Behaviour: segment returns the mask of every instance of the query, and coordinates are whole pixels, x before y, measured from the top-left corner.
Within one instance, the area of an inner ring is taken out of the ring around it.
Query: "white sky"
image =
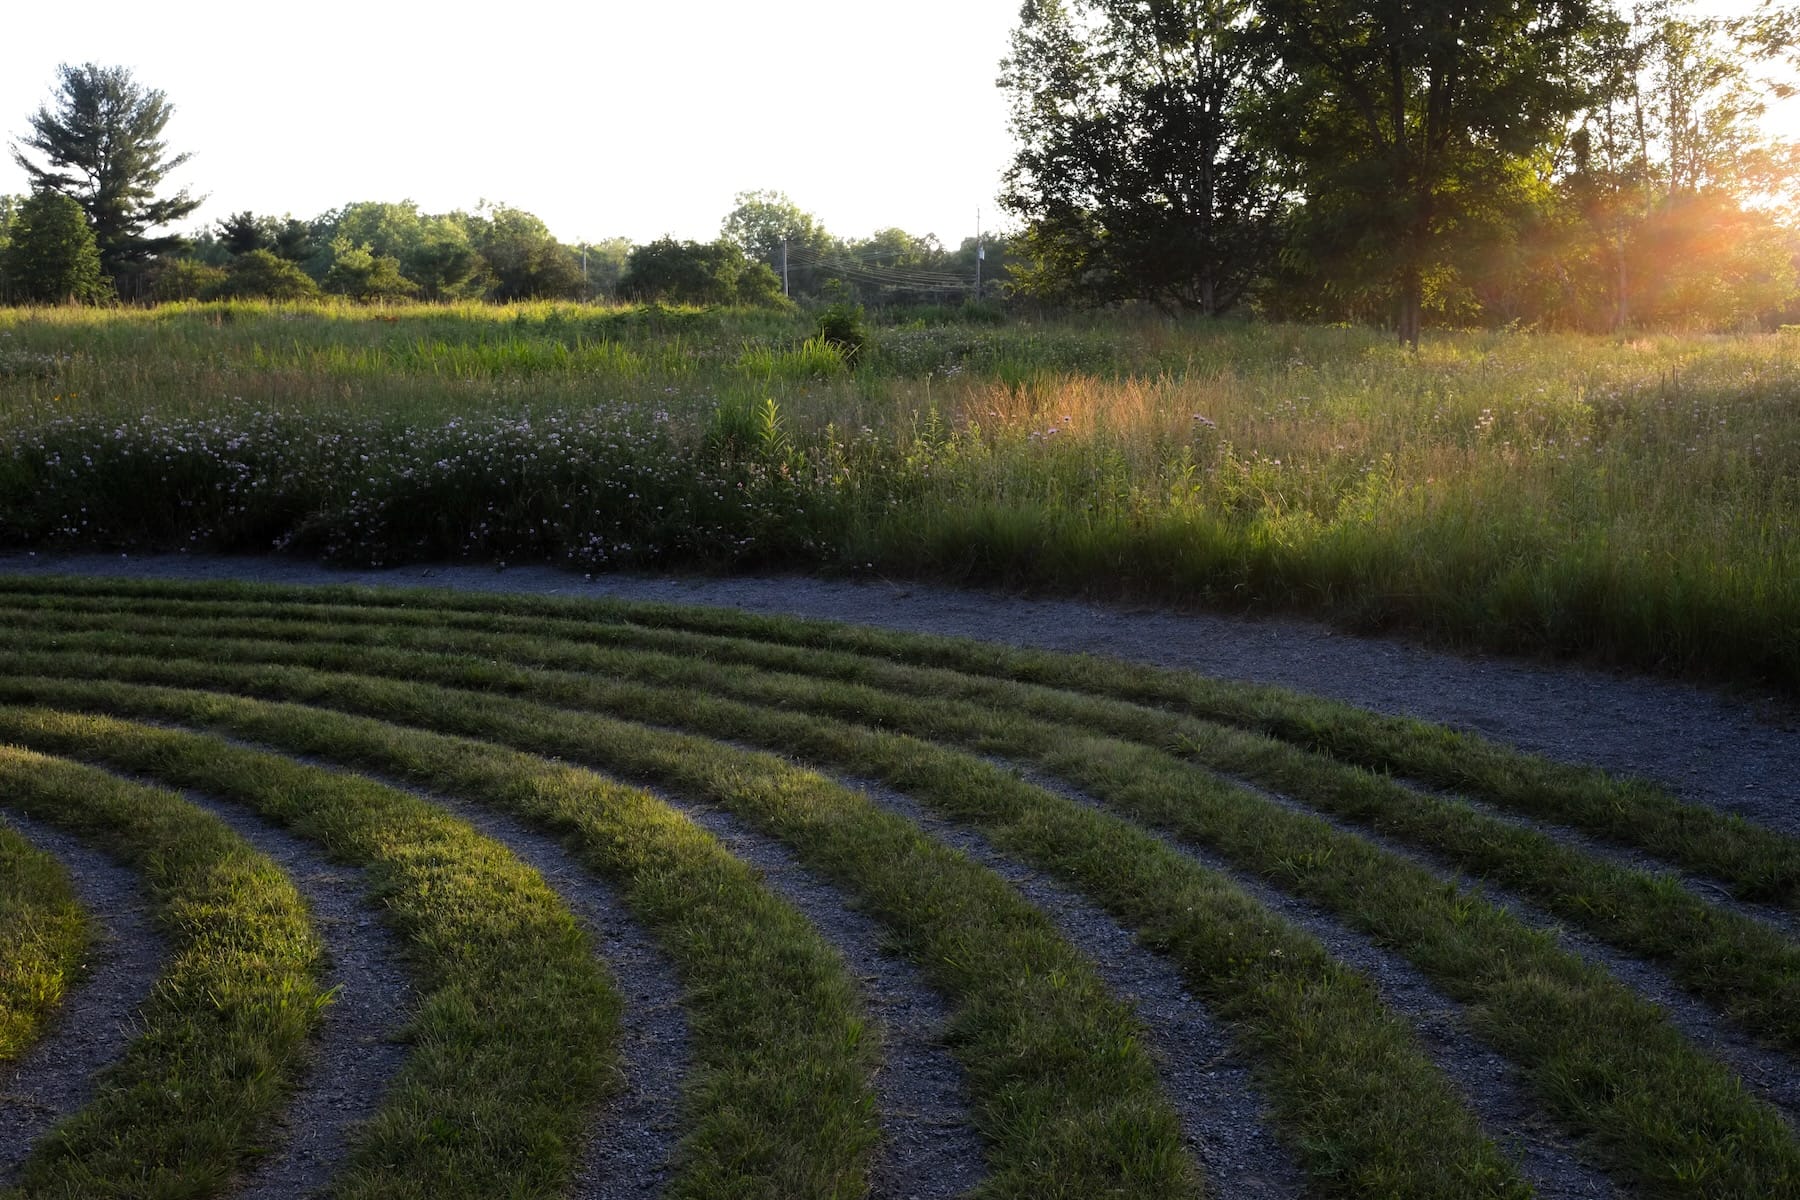
[[[977,207],[987,228],[1001,222],[993,198],[1011,151],[1005,97],[994,85],[1019,0],[735,0],[592,0],[567,6],[536,0],[484,4],[325,0],[297,6],[194,0],[172,6],[92,0],[78,6],[18,3],[0,40],[0,145],[23,135],[29,114],[50,99],[59,62],[126,65],[142,84],[164,90],[177,109],[164,135],[173,150],[195,155],[171,180],[209,198],[184,227],[196,227],[242,209],[307,217],[352,200],[414,200],[427,212],[471,207],[484,197],[532,210],[564,241],[614,236],[712,239],[738,190],[779,189],[841,236],[862,236],[889,224],[955,244],[973,233]],[[0,156],[0,193],[26,191],[25,177],[8,155]],[[1699,0],[1699,11],[1742,11],[1756,0]]]
[[[0,146],[26,133],[28,116],[51,97],[59,62],[125,65],[141,84],[164,90],[176,108],[164,140],[194,157],[169,180],[210,197],[184,228],[246,209],[308,217],[351,200],[415,200],[426,212],[473,207],[482,197],[534,211],[562,239],[714,237],[738,190],[782,190],[841,236],[861,236],[890,224],[952,244],[973,234],[977,207],[992,228],[999,177],[1012,153],[1004,97],[993,84],[1018,10],[1017,0],[921,0],[879,5],[862,0],[594,0],[567,6],[535,0],[482,4],[323,0],[301,5],[205,1],[167,5],[91,0],[81,5],[10,5],[0,43]],[[0,193],[26,191],[25,175],[6,153],[0,161]]]

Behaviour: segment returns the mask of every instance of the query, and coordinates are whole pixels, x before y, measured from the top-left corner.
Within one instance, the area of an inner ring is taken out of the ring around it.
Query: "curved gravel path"
[[[594,1133],[582,1152],[567,1200],[642,1200],[662,1194],[672,1175],[672,1158],[680,1116],[681,1087],[693,1061],[681,986],[672,962],[636,922],[612,888],[581,863],[556,837],[540,832],[514,817],[388,776],[237,739],[226,741],[324,770],[353,775],[417,797],[457,818],[504,847],[539,874],[587,931],[623,996],[619,1050],[621,1091],[596,1114]]]
[[[68,833],[2,808],[0,816],[34,845],[60,859],[68,870],[78,901],[89,915],[97,934],[87,976],[69,993],[48,1034],[0,1076],[0,1189],[12,1180],[40,1136],[92,1098],[98,1073],[121,1058],[136,1033],[136,1015],[151,993],[167,955],[167,945],[154,927],[139,876]]]
[[[1417,967],[1370,936],[1348,926],[1323,906],[1287,893],[1242,870],[1214,852],[1145,825],[1148,832],[1200,866],[1224,876],[1263,907],[1314,937],[1337,960],[1366,976],[1385,1005],[1410,1023],[1423,1051],[1459,1091],[1484,1130],[1516,1164],[1539,1200],[1612,1200],[1625,1194],[1598,1168],[1585,1161],[1579,1149],[1545,1118],[1518,1068],[1474,1037],[1461,1004],[1443,994]],[[1025,763],[991,760],[1035,786],[1097,811],[1110,811],[1104,803],[1060,779]]]
[[[822,618],[1062,651],[1089,652],[1237,680],[1274,684],[1465,729],[1550,757],[1648,777],[1678,793],[1800,837],[1800,710],[1788,703],[1753,702],[1680,682],[1614,675],[1580,667],[1448,654],[1394,639],[1354,637],[1305,621],[1140,610],[1068,600],[1029,599],[919,584],[865,583],[799,578],[687,578],[579,574],[548,567],[421,566],[346,571],[293,559],[202,556],[13,555],[0,555],[0,573],[111,576],[140,579],[235,580],[276,584],[352,584],[664,601]]]

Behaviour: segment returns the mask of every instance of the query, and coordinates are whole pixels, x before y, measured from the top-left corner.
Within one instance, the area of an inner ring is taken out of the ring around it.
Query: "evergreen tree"
[[[138,85],[127,69],[89,64],[59,67],[59,91],[54,108],[43,106],[29,118],[32,133],[13,146],[13,156],[36,188],[57,191],[74,199],[84,209],[98,247],[103,274],[113,278],[182,244],[178,236],[150,236],[148,232],[191,214],[202,202],[183,191],[160,199],[156,193],[169,173],[189,160],[186,153],[169,157],[161,135],[173,111],[163,92]],[[38,165],[24,150],[38,151],[48,165]]]

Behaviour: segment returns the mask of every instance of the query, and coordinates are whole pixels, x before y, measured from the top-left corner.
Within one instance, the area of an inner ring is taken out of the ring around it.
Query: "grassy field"
[[[539,560],[582,567],[793,568],[934,578],[1324,616],[1358,629],[1398,628],[1508,652],[1577,654],[1601,661],[1800,690],[1800,339],[1788,336],[1595,338],[1443,333],[1413,356],[1372,331],[1178,322],[1118,315],[1039,322],[959,309],[877,326],[855,361],[813,338],[805,317],[773,313],[574,307],[331,309],[225,305],[135,311],[7,310],[0,321],[0,545],[16,548],[285,550],[346,561]]]
[[[1239,1195],[1245,1175],[1191,1128],[1166,1079],[1182,1048],[1104,981],[1111,955],[1076,952],[1062,922],[931,828],[977,837],[997,863],[1048,879],[1136,940],[1220,1026],[1267,1123],[1310,1196],[1527,1197],[1563,1159],[1625,1196],[1800,1198],[1795,1099],[1779,1084],[1800,1066],[1800,945],[1772,914],[1800,915],[1800,843],[1637,784],[1533,759],[1472,737],[1313,699],[1144,668],[926,637],[666,606],[416,593],[0,579],[0,806],[66,826],[147,875],[181,954],[128,1060],[32,1158],[10,1196],[215,1194],[268,1150],[274,1113],[307,1076],[301,1041],[333,984],[303,911],[276,872],[182,800],[191,793],[238,805],[368,872],[371,901],[402,937],[417,992],[400,1073],[336,1170],[332,1196],[580,1196],[581,1146],[597,1127],[631,1118],[615,1099],[645,1065],[620,1039],[635,1004],[546,880],[435,800],[448,796],[558,837],[675,968],[693,1045],[665,1143],[670,1197],[863,1197],[900,1155],[875,1081],[892,1068],[892,1038],[835,944],[707,829],[720,812],[878,926],[884,947],[946,1002],[942,1043],[961,1074],[987,1198]],[[4,896],[9,917],[0,981],[47,978],[88,933],[55,867],[0,824],[0,861],[29,863]],[[1357,946],[1428,987],[1473,1048],[1473,1060],[1345,953]],[[1683,1024],[1563,936],[1559,926],[1664,976],[1693,1009]],[[2,992],[13,1056],[57,1034],[58,989]],[[1631,849],[1639,866],[1590,852],[1587,837]],[[201,999],[251,987],[240,1004]]]

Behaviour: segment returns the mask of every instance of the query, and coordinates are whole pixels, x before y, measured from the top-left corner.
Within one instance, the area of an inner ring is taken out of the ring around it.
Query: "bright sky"
[[[714,237],[739,190],[779,189],[841,236],[861,236],[892,224],[954,244],[973,234],[978,206],[988,228],[998,220],[993,197],[1011,152],[1005,98],[993,84],[1018,10],[1017,0],[916,0],[888,6],[853,0],[594,0],[566,5],[529,0],[482,4],[323,0],[295,6],[201,0],[170,6],[91,0],[78,6],[19,4],[9,13],[0,46],[0,146],[27,132],[27,117],[50,98],[61,62],[127,66],[141,84],[163,90],[176,108],[164,140],[194,158],[169,180],[210,197],[184,228],[243,210],[308,217],[351,200],[414,200],[427,212],[471,207],[484,197],[534,211],[562,239]],[[0,162],[0,193],[26,191],[26,178],[7,153]]]
[[[484,4],[322,0],[299,6],[195,0],[174,7],[93,0],[78,6],[17,4],[0,41],[0,145],[24,134],[28,115],[49,100],[59,62],[125,65],[145,85],[165,90],[176,109],[165,140],[195,157],[171,180],[209,197],[187,228],[242,210],[309,217],[351,200],[414,200],[427,212],[471,207],[484,197],[536,212],[561,239],[714,237],[738,190],[779,189],[841,236],[860,236],[892,224],[954,244],[973,233],[977,207],[989,229],[1001,220],[993,199],[1011,151],[1005,98],[994,85],[1019,0],[922,0],[878,5],[862,0],[593,0],[566,6],[534,0]],[[7,155],[0,157],[0,193],[26,191],[25,177]],[[1700,11],[1741,12],[1756,0],[1699,0]],[[1800,124],[1790,113],[1781,121],[1791,137]]]

